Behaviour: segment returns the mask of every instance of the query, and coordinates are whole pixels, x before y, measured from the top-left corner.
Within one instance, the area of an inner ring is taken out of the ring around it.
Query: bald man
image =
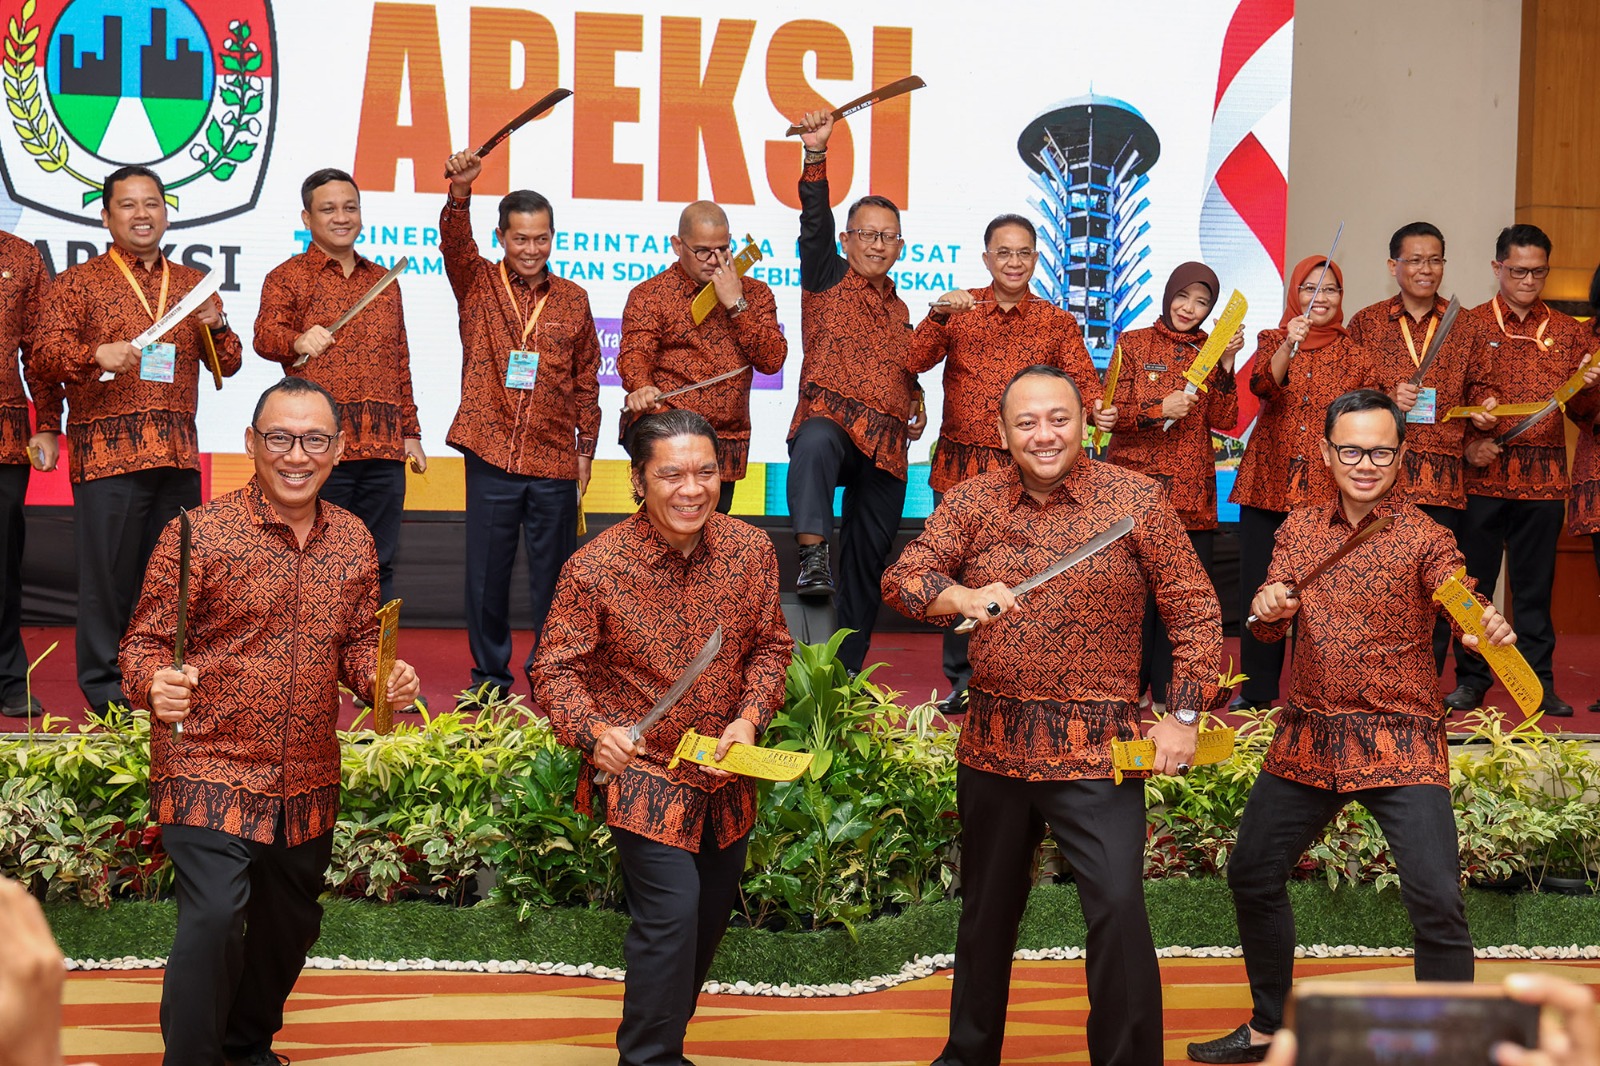
[[[722,485],[717,510],[729,513],[737,481],[745,477],[750,439],[750,392],[754,371],[776,375],[785,360],[788,345],[777,323],[775,300],[767,284],[738,275],[733,265],[728,218],[718,204],[700,200],[684,207],[671,243],[678,260],[665,270],[632,289],[623,312],[618,371],[627,391],[627,419],[678,407],[703,415],[716,432],[716,452]],[[695,296],[709,283],[716,296],[716,305],[702,322],[695,324],[691,309]],[[742,368],[745,372],[663,402],[661,395]]]

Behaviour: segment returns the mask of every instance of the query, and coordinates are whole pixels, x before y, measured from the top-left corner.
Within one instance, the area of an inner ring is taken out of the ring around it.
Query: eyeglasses
[[[1346,466],[1357,466],[1365,459],[1370,459],[1373,465],[1380,468],[1392,465],[1399,452],[1399,448],[1387,447],[1365,448],[1337,445],[1328,442],[1340,463]]]
[[[864,244],[871,245],[881,242],[885,244],[893,244],[902,240],[903,235],[897,232],[884,230],[848,229],[844,232]]]
[[[1395,262],[1405,265],[1409,269],[1415,270],[1425,266],[1436,270],[1443,267],[1447,261],[1444,257],[1413,257],[1396,259]]]
[[[1323,284],[1320,289],[1314,284],[1307,284],[1299,287],[1298,292],[1305,297],[1313,297],[1319,293],[1326,293],[1337,294],[1343,292],[1339,286],[1327,284]]]
[[[335,439],[335,435],[315,431],[302,434],[291,434],[281,430],[262,431],[252,426],[253,431],[260,437],[270,453],[289,453],[298,442],[307,455],[317,455],[327,453]]]
[[[999,263],[1004,263],[1014,260],[1023,264],[1030,263],[1034,258],[1036,252],[1032,249],[1017,249],[1001,248],[988,253]]]
[[[1531,276],[1537,280],[1545,280],[1550,270],[1549,266],[1535,268],[1512,266],[1508,266],[1500,264],[1514,280],[1522,280]]]
[[[725,246],[716,246],[708,247],[683,245],[699,261],[708,263],[716,260],[719,253],[731,253],[733,248],[731,243]]]

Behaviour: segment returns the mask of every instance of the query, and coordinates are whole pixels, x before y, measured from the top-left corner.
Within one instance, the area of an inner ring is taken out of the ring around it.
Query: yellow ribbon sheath
[[[1121,785],[1125,773],[1150,774],[1155,764],[1155,743],[1148,738],[1129,741],[1112,740],[1113,781]],[[1230,758],[1234,752],[1235,730],[1230,727],[1199,731],[1192,765],[1196,766],[1222,762]]]
[[[1495,674],[1505,686],[1525,715],[1531,715],[1541,704],[1543,697],[1542,684],[1522,654],[1514,645],[1496,646],[1490,643],[1483,622],[1484,608],[1462,581],[1466,573],[1464,567],[1460,567],[1434,591],[1433,598],[1444,606],[1463,632],[1479,638],[1477,652],[1484,657]]]
[[[1248,308],[1247,301],[1238,290],[1234,290],[1213,330],[1190,367],[1184,374],[1185,379],[1201,391],[1208,391],[1207,379],[1221,358],[1227,345],[1242,324]]]
[[[403,601],[397,598],[388,602],[375,613],[380,623],[379,648],[371,703],[375,731],[380,734],[389,734],[393,727],[393,713],[387,693],[387,683],[396,658],[399,613]]]
[[[697,325],[703,322],[717,304],[717,299],[713,284],[708,281],[694,298],[691,307],[693,321]],[[747,234],[745,247],[734,256],[732,261],[737,275],[743,277],[751,266],[763,258],[760,250],[751,236]]]
[[[1117,385],[1123,358],[1122,349],[1117,345],[1107,371],[1103,394],[1103,406],[1108,407],[1114,406],[1114,393]],[[1094,428],[1089,431],[1096,447],[1104,448],[1111,437],[1110,431],[1104,431]],[[1092,426],[1092,417],[1087,420]]]
[[[733,742],[722,761],[715,760],[715,752],[720,738],[703,736],[692,730],[687,730],[683,735],[672,758],[668,763],[669,770],[683,760],[724,770],[739,775],[774,781],[793,781],[805,772],[813,760],[812,753],[773,749]]]

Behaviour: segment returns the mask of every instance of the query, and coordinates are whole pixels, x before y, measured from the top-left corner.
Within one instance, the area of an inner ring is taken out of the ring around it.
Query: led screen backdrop
[[[168,252],[183,262],[224,271],[227,311],[248,344],[261,278],[306,245],[297,190],[305,174],[324,165],[350,169],[364,189],[364,254],[384,264],[411,257],[402,285],[430,473],[412,479],[409,507],[444,511],[461,507],[461,460],[443,441],[458,399],[460,355],[455,309],[437,247],[443,161],[452,149],[476,144],[529,102],[560,84],[576,95],[491,155],[473,210],[481,244],[491,245],[494,201],[511,187],[536,187],[556,204],[555,270],[588,288],[605,352],[602,442],[590,510],[631,510],[615,428],[622,397],[612,363],[627,291],[672,261],[667,241],[682,203],[705,196],[726,207],[736,236],[754,235],[765,255],[754,274],[774,287],[791,352],[783,373],[756,382],[751,472],[735,503],[741,513],[783,514],[784,441],[800,367],[796,189],[801,147],[781,133],[798,114],[915,72],[928,87],[852,118],[831,143],[830,175],[837,200],[878,192],[902,204],[907,245],[894,279],[918,321],[940,291],[987,282],[980,258],[983,224],[999,212],[1023,211],[1041,225],[1038,291],[1076,312],[1102,366],[1117,332],[1152,321],[1167,272],[1183,259],[1202,258],[1250,300],[1247,335],[1276,323],[1281,304],[1293,1],[984,3],[815,0],[784,15],[730,2],[538,4],[533,6],[281,0],[0,0],[7,40],[2,79],[11,121],[0,133],[1,225],[37,243],[57,272],[103,248],[97,182],[122,162],[154,165],[175,197]],[[204,386],[199,425],[209,494],[227,490],[248,476],[240,440],[255,398],[279,369],[254,355],[219,394]],[[65,475],[35,476],[30,503],[69,503]],[[911,455],[923,465],[936,434],[941,392],[938,371],[923,376],[935,422]],[[925,466],[914,467],[908,515],[928,510]],[[1221,440],[1221,466],[1237,445]]]

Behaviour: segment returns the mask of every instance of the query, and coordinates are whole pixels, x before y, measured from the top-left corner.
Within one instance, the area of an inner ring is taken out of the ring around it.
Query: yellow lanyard
[[[522,322],[521,344],[526,345],[528,337],[533,331],[542,313],[544,307],[549,297],[548,287],[546,294],[538,300],[531,316]],[[503,260],[499,264],[499,270],[503,285],[511,305],[521,320],[521,306],[514,295]]]
[[[1409,328],[1408,315],[1403,310],[1400,320],[1401,331],[1414,366],[1420,366],[1421,359],[1415,345]],[[1425,336],[1423,348],[1427,349],[1433,338],[1438,322],[1438,317],[1431,317]]]
[[[1530,341],[1547,346],[1552,342],[1544,342],[1544,335],[1550,321],[1550,315],[1546,315],[1537,328],[1535,334],[1531,337],[1524,335],[1512,335],[1507,331],[1505,319],[1500,307],[1500,300],[1498,296],[1491,302],[1497,323],[1503,335],[1510,339]]]
[[[158,321],[165,312],[168,294],[170,277],[168,261],[162,256],[162,277],[157,309],[152,310],[142,288],[129,267],[116,252],[112,251],[109,255],[125,278],[153,323]]]

